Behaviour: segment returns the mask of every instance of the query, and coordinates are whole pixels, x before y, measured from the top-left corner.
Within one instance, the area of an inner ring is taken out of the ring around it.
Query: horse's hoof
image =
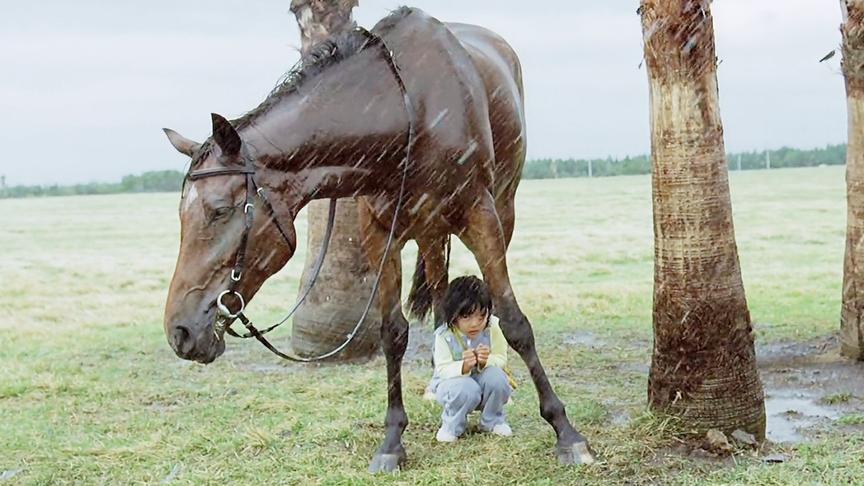
[[[559,463],[563,465],[586,465],[593,464],[596,460],[594,455],[587,442],[578,442],[568,446],[560,446],[556,447],[556,452]]]
[[[403,454],[388,454],[376,453],[370,464],[369,469],[369,473],[388,473],[397,472],[405,461],[407,457]]]

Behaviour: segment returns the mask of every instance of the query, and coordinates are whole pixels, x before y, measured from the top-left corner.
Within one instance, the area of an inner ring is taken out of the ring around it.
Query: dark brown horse
[[[167,301],[164,323],[169,342],[179,357],[207,363],[221,355],[225,346],[217,321],[217,300],[230,288],[248,299],[292,257],[295,248],[294,217],[311,199],[360,196],[362,240],[370,262],[376,269],[383,257],[400,191],[404,189],[403,205],[395,220],[393,249],[384,263],[378,299],[389,383],[386,436],[370,465],[370,471],[392,471],[407,458],[400,438],[408,422],[402,401],[401,362],[407,343],[408,323],[402,311],[400,291],[402,275],[399,252],[407,240],[414,239],[420,250],[420,277],[415,284],[415,298],[426,291],[432,298],[413,306],[421,313],[440,302],[447,285],[445,246],[450,234],[457,235],[473,253],[493,295],[495,309],[508,342],[526,363],[539,394],[541,415],[555,428],[559,461],[567,464],[593,461],[586,440],[570,425],[563,405],[551,387],[536,352],[531,325],[519,307],[510,284],[505,256],[514,228],[514,199],[525,157],[525,135],[521,73],[518,58],[505,41],[482,27],[442,23],[416,9],[402,8],[378,23],[371,33],[360,30],[338,35],[320,44],[259,107],[233,122],[213,114],[213,136],[201,145],[166,129],[172,145],[193,160],[180,204],[181,246]],[[272,204],[272,210],[248,203],[251,169],[257,184]],[[410,120],[416,131],[404,187],[402,181]],[[414,110],[406,110],[400,78]],[[233,267],[239,255],[244,262],[242,276]],[[224,305],[241,306],[230,294]],[[391,58],[399,65],[401,76],[392,70]],[[370,42],[370,38],[382,39],[387,46]],[[218,175],[200,178],[193,174]]]

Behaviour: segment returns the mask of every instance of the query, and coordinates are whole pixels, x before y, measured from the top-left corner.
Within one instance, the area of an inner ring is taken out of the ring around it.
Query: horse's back
[[[438,220],[453,231],[459,231],[466,208],[475,204],[478,197],[489,190],[499,201],[512,200],[524,162],[524,122],[520,68],[513,50],[498,36],[485,29],[462,24],[445,24],[418,9],[403,7],[378,23],[373,29],[393,51],[417,116],[416,123],[418,131],[412,156],[413,169],[406,204],[414,209],[417,216],[437,227]],[[392,202],[387,195],[370,201],[377,218],[385,220]]]
[[[418,117],[418,127],[423,131],[433,135],[439,151],[454,151],[450,155],[458,159],[466,145],[466,140],[476,139],[483,127],[478,126],[477,119],[488,114],[485,85],[469,54],[443,23],[419,9],[403,7],[378,23],[372,30],[382,36],[394,53]],[[431,141],[418,139],[418,144]]]
[[[489,103],[489,118],[492,126],[494,149],[496,161],[496,197],[505,196],[512,197],[518,183],[524,163],[526,142],[525,136],[524,93],[521,65],[517,55],[510,45],[499,35],[485,28],[475,25],[459,23],[445,23],[447,27],[467,50],[485,84]]]
[[[517,55],[507,41],[493,31],[477,25],[451,22],[446,22],[445,25],[466,49],[478,68],[484,76],[484,80],[493,80],[502,82],[501,89],[506,89],[513,98],[522,101],[523,93],[521,65]]]

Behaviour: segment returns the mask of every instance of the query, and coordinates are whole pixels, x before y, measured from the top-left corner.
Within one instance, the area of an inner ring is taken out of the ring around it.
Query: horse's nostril
[[[194,341],[191,337],[189,329],[183,326],[177,326],[172,333],[174,347],[177,352],[183,355],[188,355],[194,347]]]

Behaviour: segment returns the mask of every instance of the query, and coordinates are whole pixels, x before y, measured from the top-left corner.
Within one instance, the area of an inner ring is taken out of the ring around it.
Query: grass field
[[[0,310],[0,474],[10,483],[32,484],[249,483],[286,484],[509,484],[672,483],[847,484],[864,479],[863,415],[845,415],[841,425],[828,425],[803,444],[773,448],[788,455],[785,464],[767,465],[748,453],[723,461],[696,460],[677,452],[667,433],[675,425],[646,413],[644,404],[651,347],[652,238],[649,176],[628,177],[523,182],[519,195],[517,228],[509,260],[516,294],[536,329],[542,359],[573,420],[604,458],[603,464],[584,468],[560,468],[552,456],[553,432],[538,415],[536,398],[521,362],[514,367],[521,386],[508,413],[516,435],[508,440],[473,434],[453,445],[436,444],[438,407],[420,398],[429,373],[427,355],[405,363],[406,401],[411,423],[404,438],[410,462],[400,474],[373,478],[364,471],[382,436],[386,384],[383,358],[352,366],[282,364],[254,342],[229,341],[226,355],[207,367],[178,360],[168,346],[162,330],[162,310],[178,246],[177,194],[163,194],[0,200],[5,225],[0,234]],[[845,187],[842,167],[732,173],[731,178],[735,224],[747,296],[759,343],[810,342],[834,333],[838,327],[845,223]],[[302,262],[299,257],[269,282],[248,309],[261,322],[275,317],[294,299]],[[469,254],[457,244],[450,276],[477,272]],[[864,390],[849,389],[838,400],[860,404]],[[405,268],[413,268],[413,253],[407,250]],[[305,221],[299,221],[299,242],[304,242]],[[277,342],[287,344],[288,329]]]

